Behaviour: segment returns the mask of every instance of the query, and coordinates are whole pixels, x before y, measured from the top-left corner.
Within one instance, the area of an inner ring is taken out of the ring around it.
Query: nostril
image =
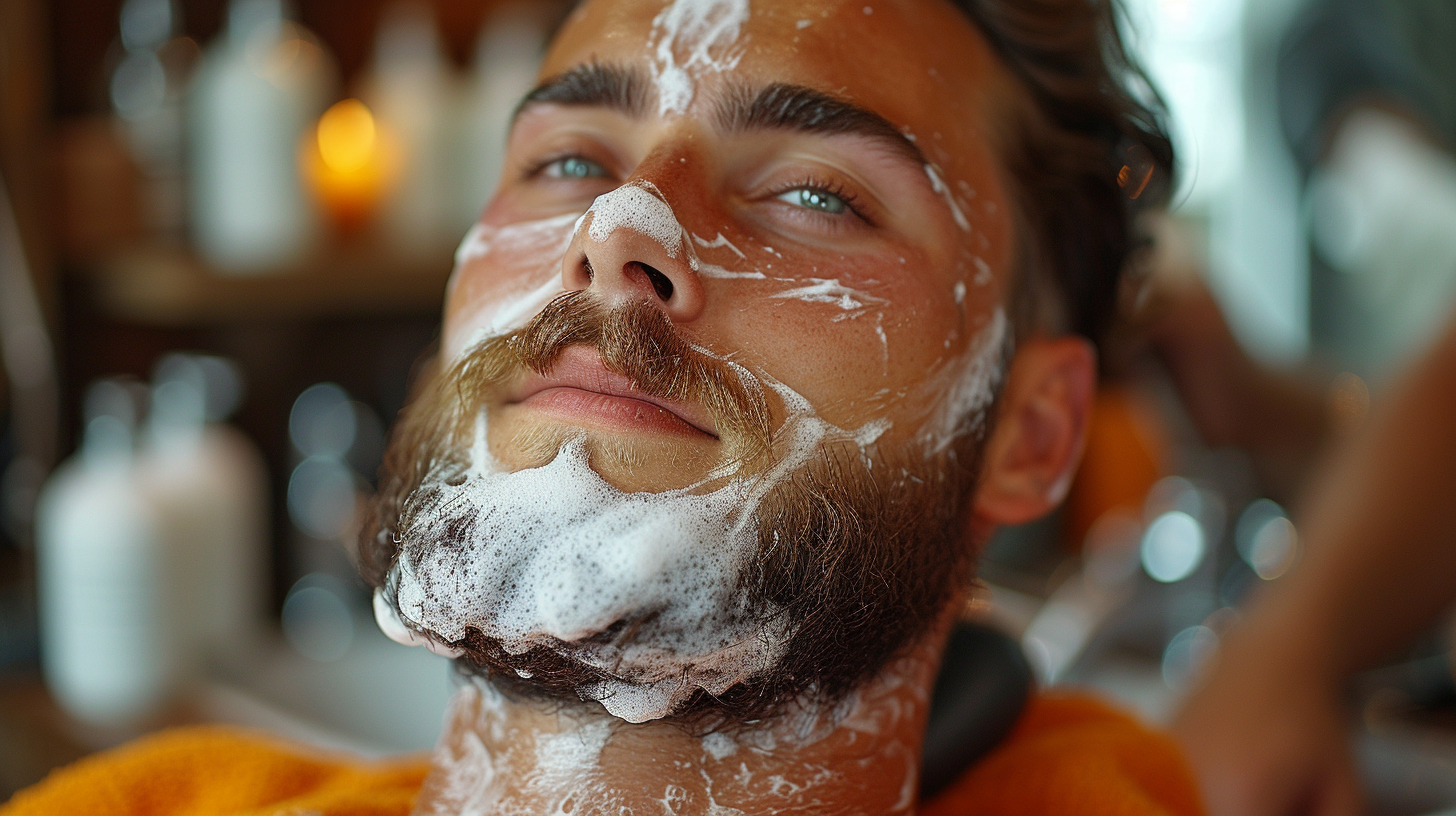
[[[639,263],[638,265],[646,274],[659,298],[665,302],[671,299],[674,289],[672,281],[664,274],[658,270],[648,265]]]

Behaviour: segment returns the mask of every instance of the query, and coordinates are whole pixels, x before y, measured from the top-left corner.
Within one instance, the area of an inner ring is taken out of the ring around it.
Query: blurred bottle
[[[318,217],[302,183],[298,165],[298,145],[329,101],[337,83],[334,65],[311,32],[285,18],[283,0],[231,0],[225,37],[208,48],[191,91],[189,112],[192,227],[197,246],[205,259],[225,274],[252,274],[296,263],[308,252],[317,234]]]
[[[257,642],[263,613],[266,569],[266,469],[255,446],[237,430],[221,423],[237,404],[241,378],[232,364],[220,358],[175,354],[162,358],[155,370],[148,424],[138,468],[139,479],[157,513],[182,577],[184,618],[195,626],[189,634],[189,648],[195,657],[247,654]]]
[[[524,95],[534,87],[545,45],[547,29],[540,4],[512,2],[500,5],[487,20],[478,37],[471,77],[466,91],[457,148],[459,158],[456,193],[458,214],[452,225],[459,233],[479,218],[483,208],[498,186],[511,117]]]
[[[375,113],[382,136],[396,140],[399,151],[398,179],[384,206],[384,230],[392,244],[407,254],[424,256],[447,247],[459,235],[451,201],[454,173],[449,148],[458,83],[443,52],[430,6],[413,0],[393,4],[385,9],[376,40],[370,73],[363,85],[362,96]]]
[[[85,435],[80,452],[59,467],[42,492],[37,513],[37,563],[43,661],[46,680],[60,705],[80,721],[103,726],[133,726],[157,713],[186,680],[185,642],[173,559],[162,534],[159,516],[134,476],[133,443],[137,412],[136,399],[120,381],[110,380],[94,384],[87,395]]]
[[[178,237],[184,222],[182,101],[200,51],[195,41],[178,35],[181,29],[180,9],[174,0],[127,0],[120,13],[120,43],[123,55],[113,71],[109,88],[112,107],[120,121],[125,141],[144,180],[141,192],[143,216],[147,227],[158,237]]]

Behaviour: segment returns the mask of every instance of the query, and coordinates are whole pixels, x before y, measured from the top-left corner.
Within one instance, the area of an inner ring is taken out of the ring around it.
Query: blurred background
[[[433,343],[452,250],[493,190],[507,120],[569,2],[491,0],[8,0],[0,5],[0,786],[5,796],[79,756],[167,724],[205,721],[255,725],[318,744],[377,755],[430,747],[452,687],[445,660],[383,639],[345,550],[414,366]],[[1062,511],[1040,523],[1002,532],[986,552],[974,611],[1019,638],[1043,683],[1097,687],[1158,721],[1167,718],[1253,590],[1296,564],[1301,544],[1291,509],[1320,457],[1361,424],[1383,387],[1456,306],[1455,62],[1446,55],[1456,21],[1440,2],[1340,0],[1127,0],[1126,35],[1168,105],[1181,165],[1171,214],[1145,226],[1160,239],[1126,295],[1131,321],[1110,346],[1086,462]],[[1415,814],[1456,807],[1456,716],[1450,626],[1439,626],[1403,659],[1360,680],[1360,761],[1376,813]]]
[[[194,720],[251,723],[315,742],[376,754],[428,748],[451,690],[444,660],[384,640],[343,544],[355,535],[359,497],[371,489],[388,423],[404,403],[411,370],[434,341],[453,249],[494,188],[507,118],[533,81],[544,40],[568,8],[552,2],[397,2],[237,0],[7,0],[0,9],[0,284],[0,429],[0,793],[7,795],[64,762],[155,727]]]

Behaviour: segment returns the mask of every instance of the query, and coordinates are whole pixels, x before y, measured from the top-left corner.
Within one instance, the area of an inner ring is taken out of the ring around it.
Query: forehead
[[[695,89],[693,105],[701,105],[726,83],[749,86],[787,83],[820,90],[876,112],[915,138],[931,160],[948,167],[963,163],[967,147],[984,146],[988,111],[1007,86],[1003,71],[971,21],[946,0],[590,0],[578,8],[555,41],[542,72],[548,77],[590,61],[641,67],[654,77],[662,77],[662,44],[668,41],[673,62],[686,68]]]

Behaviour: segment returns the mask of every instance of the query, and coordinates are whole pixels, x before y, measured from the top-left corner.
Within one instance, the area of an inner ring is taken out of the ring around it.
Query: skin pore
[[[1001,394],[964,535],[969,548],[997,525],[1030,520],[1059,502],[1081,447],[1095,370],[1091,345],[1077,338],[1023,337],[1005,374],[976,365],[1008,337],[1003,305],[1013,278],[1013,220],[996,158],[993,121],[1008,96],[1017,93],[970,22],[948,3],[908,0],[844,3],[831,0],[593,0],[573,13],[545,61],[543,89],[524,105],[511,134],[501,189],[461,248],[446,305],[441,358],[457,360],[480,341],[520,327],[563,291],[588,291],[608,306],[650,302],[693,347],[762,383],[771,428],[810,418],[853,444],[933,456],[963,431],[958,419],[988,409],[998,384]],[[953,601],[937,627],[836,707],[793,707],[772,719],[701,733],[666,718],[637,724],[611,716],[597,703],[552,706],[518,699],[473,681],[457,696],[417,813],[888,813],[914,810],[923,719]],[[506,471],[544,467],[566,441],[582,438],[594,472],[619,491],[658,493],[708,483],[735,458],[728,440],[700,404],[646,398],[578,349],[536,380],[519,381],[485,406],[488,453]]]

